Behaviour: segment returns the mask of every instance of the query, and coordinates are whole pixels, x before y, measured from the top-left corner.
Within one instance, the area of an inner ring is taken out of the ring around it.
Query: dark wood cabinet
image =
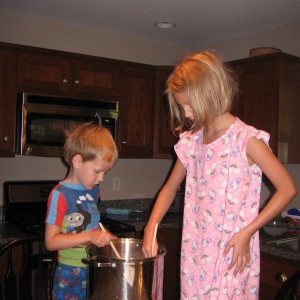
[[[29,89],[36,89],[50,92],[64,92],[72,95],[77,93],[84,94],[89,94],[106,95],[119,97],[121,89],[119,66],[113,63],[103,61],[96,58],[85,58],[73,56],[67,56],[49,53],[40,53],[20,51],[18,55],[18,68],[17,85],[22,88]]]
[[[10,49],[0,48],[0,108],[0,156],[12,157],[14,156],[15,140],[15,134],[16,128],[15,124],[16,106],[16,95],[15,91],[16,71],[16,51]]]
[[[259,56],[230,62],[231,66],[237,74],[241,92],[238,100],[233,108],[233,112],[248,124],[266,131],[271,134],[270,145],[273,151],[283,163],[300,163],[300,152],[298,151],[300,144],[300,132],[298,129],[298,117],[300,113],[300,58],[283,53],[274,54]]]
[[[167,94],[165,93],[166,89],[166,82],[169,76],[173,70],[173,67],[157,67],[155,75],[155,103],[154,126],[154,141],[153,158],[175,158],[176,156],[174,149],[174,146],[178,139],[174,135],[171,130],[170,126],[169,109]]]
[[[169,227],[171,228],[159,228],[157,235],[157,239],[160,245],[161,244],[167,247],[167,253],[165,257],[164,270],[164,284],[163,282],[164,290],[164,299],[180,300],[180,263],[181,241],[181,228]]]
[[[286,276],[288,279],[292,274],[300,269],[300,265],[299,262],[294,262],[286,260],[276,256],[264,253],[261,253],[261,259],[260,282],[260,295],[259,299],[270,300],[274,300],[278,290],[282,285],[282,282],[279,277],[282,275]],[[298,295],[300,298],[300,291],[298,288]]]
[[[164,93],[166,80],[172,70],[172,67],[159,67],[104,58],[47,49],[0,43],[1,51],[0,55],[1,93],[0,97],[1,111],[0,131],[1,137],[0,156],[14,156],[16,127],[16,92],[24,92],[66,96],[84,99],[103,100],[112,100],[119,101],[118,141],[119,157],[124,158],[171,158],[174,153],[173,147],[176,142],[175,136],[171,133],[168,116],[169,112],[167,98]]]
[[[120,157],[125,158],[151,158],[153,151],[153,127],[154,105],[154,68],[145,66],[123,66],[122,71],[122,93],[120,101],[119,128],[119,132],[118,136],[119,144],[118,146]]]

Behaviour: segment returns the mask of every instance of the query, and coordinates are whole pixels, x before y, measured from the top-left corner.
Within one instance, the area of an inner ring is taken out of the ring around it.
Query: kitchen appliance
[[[62,157],[62,149],[65,139],[66,132],[74,130],[73,128],[83,123],[94,122],[109,129],[117,143],[117,123],[119,111],[119,105],[118,101],[112,101],[79,99],[55,96],[25,93],[19,93],[17,99],[17,126],[16,143],[16,154],[38,156]]]
[[[163,300],[163,284],[164,262],[164,257],[167,251],[163,245],[159,245],[158,254],[156,257],[152,257],[144,258],[142,251],[142,240],[125,238],[112,241],[121,258],[117,258],[111,246],[109,245],[99,248],[93,245],[89,245],[86,247],[88,254],[88,258],[83,260],[89,267],[88,294],[90,300],[106,299],[133,300],[148,300],[152,299]]]
[[[53,187],[58,183],[58,181],[52,180],[45,180],[43,181],[8,181],[3,183],[4,217],[5,221],[17,226],[27,234],[33,235],[35,234],[40,235],[44,234],[46,210],[47,210],[47,202],[48,196]],[[101,216],[101,222],[109,231],[120,237],[129,237],[134,238],[136,233],[135,228],[136,227]]]

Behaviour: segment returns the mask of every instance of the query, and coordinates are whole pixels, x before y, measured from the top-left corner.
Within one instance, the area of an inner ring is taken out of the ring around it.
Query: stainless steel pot
[[[81,260],[89,266],[88,279],[88,299],[97,300],[101,299],[140,300],[163,300],[163,277],[164,257],[167,251],[163,245],[159,245],[158,255],[156,257],[144,258],[142,251],[142,240],[125,238],[114,240],[113,243],[121,258],[118,258],[110,245],[100,248],[91,244],[86,247],[88,258]]]

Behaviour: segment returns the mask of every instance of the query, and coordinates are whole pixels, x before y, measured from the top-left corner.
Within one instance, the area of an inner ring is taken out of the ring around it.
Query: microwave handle
[[[97,112],[94,117],[94,123],[100,126],[102,126],[102,118],[101,113]]]

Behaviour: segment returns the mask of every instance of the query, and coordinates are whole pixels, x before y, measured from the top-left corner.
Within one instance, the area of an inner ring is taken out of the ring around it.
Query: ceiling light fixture
[[[177,24],[170,22],[158,22],[154,24],[155,27],[163,29],[170,29],[176,27]]]

